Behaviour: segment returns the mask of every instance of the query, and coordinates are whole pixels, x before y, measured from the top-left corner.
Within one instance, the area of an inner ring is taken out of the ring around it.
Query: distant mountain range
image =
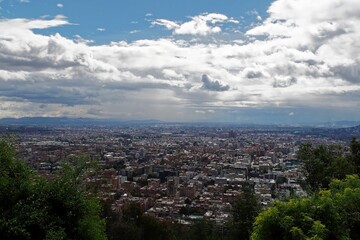
[[[251,129],[259,132],[263,131],[266,132],[270,131],[275,132],[290,132],[297,135],[324,137],[341,140],[348,141],[353,137],[360,139],[360,122],[356,121],[343,121],[309,125],[285,125],[269,124],[265,125],[257,124],[225,123],[194,122],[174,123],[157,120],[129,120],[107,119],[75,118],[59,117],[27,117],[23,118],[6,118],[0,119],[0,128],[10,128],[14,131],[17,131],[20,127],[22,132],[26,128],[38,128],[44,130],[49,127],[147,127],[157,125],[165,126],[190,127],[208,127],[212,128],[225,127],[241,129]]]
[[[360,121],[336,121],[332,122],[329,122],[317,124],[312,125],[315,127],[321,127],[338,128],[343,128],[359,126],[360,125]]]
[[[132,126],[143,125],[166,124],[175,124],[173,123],[167,122],[154,119],[144,120],[99,119],[87,118],[79,118],[57,117],[26,117],[22,118],[4,118],[0,119],[0,125],[20,125],[43,126]],[[331,122],[312,124],[297,124],[296,126],[283,124],[282,125],[274,124],[252,124],[230,123],[201,122],[196,122],[176,123],[182,125],[187,125],[218,126],[223,125],[236,127],[237,126],[242,126],[255,127],[253,126],[284,127],[288,126],[295,127],[301,127],[324,128],[348,128],[358,126],[360,125],[360,121],[335,121]]]

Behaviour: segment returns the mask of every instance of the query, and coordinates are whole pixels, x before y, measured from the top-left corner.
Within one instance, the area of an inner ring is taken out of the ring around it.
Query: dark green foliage
[[[233,218],[229,225],[230,229],[230,239],[241,239],[246,240],[250,238],[251,230],[252,232],[253,223],[256,217],[261,209],[260,203],[253,190],[252,186],[246,183],[242,188],[242,193],[236,200],[233,205]]]
[[[355,173],[355,166],[352,160],[344,156],[342,149],[338,146],[325,146],[321,145],[317,147],[315,147],[310,144],[305,144],[300,147],[298,155],[299,159],[301,159],[303,164],[303,168],[306,179],[308,190],[317,192],[316,191],[322,188],[328,188],[331,179],[335,178],[340,179],[344,179],[347,175]]]
[[[325,190],[321,191],[316,195],[310,198],[297,199],[293,199],[288,202],[278,202],[271,208],[259,214],[256,220],[254,230],[251,237],[252,240],[262,240],[301,239],[321,239],[325,240],[338,239],[360,239],[360,181],[358,177],[354,175],[346,178],[346,180],[333,180],[329,186],[329,190]]]
[[[97,161],[89,161],[90,157],[86,154],[79,154],[77,155],[73,155],[65,159],[61,165],[60,179],[65,181],[79,191],[87,190],[89,192],[95,192],[98,190],[96,184],[90,184],[86,182],[86,178],[90,178],[94,176],[97,177],[99,174],[99,167]]]
[[[351,142],[350,143],[351,155],[349,157],[351,161],[355,166],[356,170],[355,168],[357,174],[360,175],[360,141],[357,141],[356,138],[352,138]]]
[[[191,225],[181,225],[176,223],[163,221],[157,219],[151,216],[142,213],[139,204],[133,203],[124,209],[121,217],[111,212],[109,208],[107,210],[107,233],[110,240],[199,240],[216,240],[221,239],[221,228],[213,222],[208,220],[200,220]]]
[[[218,228],[214,222],[207,220],[202,220],[195,222],[187,232],[186,237],[182,239],[201,240],[215,240],[220,239],[220,232]]]
[[[192,207],[189,205],[185,206],[184,206],[180,208],[179,213],[179,214],[184,215],[203,215],[205,213],[204,210],[194,207]]]
[[[288,181],[288,179],[286,177],[282,176],[278,176],[276,179],[276,186],[278,186],[280,184],[287,183]]]
[[[135,203],[131,203],[129,206],[124,209],[123,213],[121,218],[115,214],[108,215],[107,220],[107,228],[108,236],[110,240],[165,240],[178,239],[173,232],[175,225],[170,224],[166,222],[159,221],[153,217],[143,214],[139,204]],[[109,209],[108,214],[112,211]]]
[[[28,168],[23,161],[15,159],[15,152],[8,142],[1,140],[0,143],[0,239],[106,239],[104,222],[99,215],[101,209],[97,199],[83,192],[74,181],[74,179],[68,177],[70,172],[64,175],[60,175],[49,181],[37,175]]]

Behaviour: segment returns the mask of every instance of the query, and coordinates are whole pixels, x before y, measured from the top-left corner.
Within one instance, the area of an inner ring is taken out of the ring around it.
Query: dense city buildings
[[[301,143],[324,144],[337,144],[343,146],[346,152],[348,139],[340,138],[345,131],[291,127],[252,126],[246,127],[213,125],[208,126],[172,124],[150,124],[145,126],[103,127],[80,126],[76,127],[38,127],[4,126],[0,128],[2,133],[8,133],[15,138],[19,155],[31,166],[43,175],[50,177],[53,172],[60,170],[64,161],[81,159],[98,164],[98,168],[90,170],[90,174],[83,176],[89,185],[95,186],[103,200],[109,203],[113,211],[120,214],[132,202],[138,203],[146,214],[162,219],[189,225],[193,220],[205,218],[222,224],[232,215],[232,204],[237,197],[242,194],[241,187],[248,183],[254,190],[264,208],[271,205],[275,199],[284,199],[294,196],[306,196],[302,186],[304,179],[301,169],[301,163],[297,156],[297,152]]]

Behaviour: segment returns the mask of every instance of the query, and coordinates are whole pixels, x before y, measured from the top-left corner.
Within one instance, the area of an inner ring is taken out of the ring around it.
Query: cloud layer
[[[209,14],[204,14],[197,16],[192,17],[190,21],[183,23],[179,23],[172,21],[164,19],[158,19],[152,22],[152,25],[160,25],[165,27],[169,30],[173,30],[173,35],[198,35],[205,36],[216,33],[220,33],[222,30],[219,24],[228,22],[235,23],[240,23],[234,19],[230,19],[226,16],[222,14],[211,13]]]
[[[182,23],[164,19],[155,20],[152,24],[161,25],[172,31],[172,36],[152,40],[146,39],[129,42],[113,42],[107,45],[86,45],[90,43],[79,36],[75,39],[68,39],[59,34],[49,36],[35,33],[34,29],[43,29],[71,24],[63,15],[50,20],[36,19],[0,19],[0,117],[23,116],[71,116],[137,118],[156,118],[166,120],[204,120],[253,121],[248,116],[263,118],[273,112],[274,121],[302,116],[310,120],[312,112],[322,112],[322,118],[350,118],[355,119],[360,117],[360,44],[360,4],[355,0],[323,0],[317,1],[277,0],[268,9],[269,16],[261,23],[248,30],[241,39],[223,40],[220,34],[228,36],[230,32],[222,33],[224,23],[240,24],[232,18],[218,13],[204,14],[192,17],[190,21]],[[196,36],[203,37],[215,33],[220,37],[211,41],[196,40]],[[181,35],[194,35],[195,39],[180,38]]]

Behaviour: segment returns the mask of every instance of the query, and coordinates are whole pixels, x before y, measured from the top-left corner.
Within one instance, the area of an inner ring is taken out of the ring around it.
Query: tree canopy
[[[292,239],[307,240],[355,239],[360,239],[360,204],[360,181],[357,175],[352,175],[343,180],[332,180],[329,186],[329,190],[322,190],[317,194],[310,198],[292,199],[288,202],[282,202],[278,201],[275,205],[267,210],[260,213],[256,219],[253,232],[251,238],[253,240],[282,240]]]
[[[251,230],[252,232],[253,223],[256,217],[261,210],[260,202],[258,198],[255,194],[253,187],[249,184],[244,184],[242,187],[242,194],[238,196],[234,203],[233,202],[232,220],[229,225],[230,227],[230,235],[229,239],[241,239],[246,240],[250,238]]]
[[[69,171],[63,171],[67,173],[56,175],[50,180],[46,179],[38,175],[29,168],[23,161],[16,159],[14,149],[8,141],[0,140],[0,238],[3,239],[67,239],[106,239],[105,230],[105,222],[100,216],[101,208],[97,199],[84,191],[75,184],[73,179],[69,177]]]
[[[346,175],[355,174],[360,174],[360,142],[353,138],[350,144],[350,154],[346,155],[345,151],[342,147],[335,145],[326,146],[322,145],[316,147],[311,144],[305,144],[301,145],[298,155],[303,164],[303,169],[306,179],[307,189],[310,191],[316,191],[320,189],[328,188],[331,179],[345,179]]]

